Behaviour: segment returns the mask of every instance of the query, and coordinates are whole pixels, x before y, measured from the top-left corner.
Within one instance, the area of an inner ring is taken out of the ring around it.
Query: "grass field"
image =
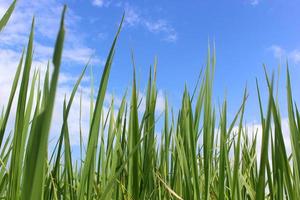
[[[182,103],[178,112],[173,112],[165,99],[165,111],[163,117],[163,131],[157,134],[156,129],[157,116],[155,116],[157,92],[156,83],[156,64],[149,74],[145,109],[141,115],[138,111],[141,100],[138,95],[138,91],[134,72],[130,99],[128,103],[125,93],[119,108],[116,111],[112,100],[108,114],[104,114],[103,107],[117,40],[122,26],[122,21],[111,45],[103,71],[96,99],[91,98],[91,114],[88,141],[80,141],[81,160],[74,160],[67,121],[77,89],[88,66],[84,68],[74,87],[69,99],[65,99],[62,112],[63,120],[60,135],[53,151],[49,152],[48,142],[52,116],[58,82],[65,35],[64,24],[65,7],[62,14],[60,26],[52,58],[53,70],[48,69],[45,77],[40,77],[40,72],[32,70],[32,61],[34,45],[34,20],[27,47],[21,57],[12,85],[9,99],[0,116],[0,199],[114,199],[195,199],[300,199],[300,114],[293,100],[289,74],[287,66],[286,98],[288,103],[287,107],[290,132],[291,152],[287,152],[284,140],[280,112],[274,90],[274,76],[264,72],[268,88],[268,104],[262,104],[259,85],[257,83],[257,95],[259,102],[260,116],[262,129],[261,134],[250,132],[244,124],[244,112],[248,95],[246,88],[238,111],[232,121],[227,120],[228,112],[226,98],[220,108],[216,108],[212,102],[213,79],[215,68],[215,52],[208,49],[207,61],[195,90],[191,93],[186,89],[182,95]],[[0,22],[0,31],[3,29],[15,7],[15,0]],[[12,112],[16,112],[13,129],[8,128],[7,122]],[[17,103],[16,110],[12,110],[13,103]]]

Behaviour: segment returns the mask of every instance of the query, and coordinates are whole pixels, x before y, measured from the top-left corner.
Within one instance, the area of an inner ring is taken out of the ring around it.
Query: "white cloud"
[[[300,63],[300,50],[298,49],[296,49],[294,50],[289,53],[289,57],[293,62],[297,64]]]
[[[270,49],[273,53],[274,57],[278,59],[282,59],[282,57],[286,54],[285,50],[281,47],[277,45],[271,45],[273,46],[269,47],[269,51]]]
[[[61,73],[59,77],[59,84],[64,85],[62,84],[67,84],[67,85],[71,83],[72,83],[76,84],[74,83],[78,80],[79,76],[75,76],[71,74],[67,73]],[[82,79],[81,82],[82,83],[89,83],[90,81],[90,77],[85,75]],[[83,88],[80,89],[86,92],[87,91],[83,90]]]
[[[99,7],[108,7],[110,5],[111,1],[105,0],[93,0],[92,3],[92,5]]]
[[[163,90],[159,90],[158,95],[157,93],[156,108],[159,113],[160,111],[160,113],[165,111],[165,97],[162,91]]]
[[[84,141],[87,141],[89,128],[90,108],[90,87],[81,85],[78,90],[73,103],[68,120],[70,135],[71,145],[79,145],[79,129],[80,93],[82,93],[82,123],[83,137]],[[56,142],[59,135],[62,124],[62,118],[63,102],[66,95],[67,101],[72,91],[73,87],[79,76],[79,75],[70,74],[64,73],[60,73],[54,108],[52,120],[52,124],[49,138],[52,142],[50,144],[50,148]],[[0,58],[6,58],[4,59],[0,59],[0,71],[3,73],[0,73],[0,109],[7,104],[10,91],[12,83],[21,54],[11,50],[6,50],[0,49]],[[47,60],[43,61],[34,61],[32,65],[31,77],[33,73],[33,69],[39,69],[41,73],[41,84],[43,84],[43,78],[46,70]],[[7,133],[13,130],[13,126],[16,110],[16,98],[18,98],[18,91],[17,91],[8,123],[8,128],[6,132]],[[82,83],[87,83],[91,80],[85,76],[82,81]],[[103,112],[107,114],[107,109],[104,105]],[[119,101],[117,97],[115,97],[115,102],[118,103]],[[106,103],[110,100],[106,98]],[[109,92],[107,96],[110,96]]]
[[[101,7],[104,5],[104,0],[93,0],[92,3],[93,5]]]
[[[165,20],[160,19],[156,21],[153,21],[145,20],[144,23],[147,28],[150,32],[157,33],[165,33],[165,37],[164,39],[165,41],[174,42],[177,40],[177,33],[173,27]]]
[[[48,59],[52,57],[54,43],[55,41],[59,26],[62,8],[62,4],[57,3],[57,1],[53,0],[28,1],[20,0],[17,4],[16,8],[8,24],[1,34],[0,41],[0,48],[5,49],[10,49],[19,50],[26,46],[30,29],[32,16],[35,16],[35,40],[36,44],[35,54],[38,59]],[[69,8],[67,14],[65,24],[66,22],[66,33],[65,52],[63,60],[79,64],[85,64],[95,51],[95,50],[89,47],[85,41],[85,38],[81,34],[78,22],[82,19]],[[2,1],[0,3],[0,15],[3,15],[8,5]],[[94,56],[94,62],[102,63],[98,57]]]
[[[52,58],[54,42],[55,41],[59,25],[62,6],[57,3],[53,0],[27,1],[23,0],[19,0],[16,9],[4,31],[0,33],[0,108],[6,105],[8,100],[12,83],[21,55],[22,49],[26,47],[30,30],[31,19],[34,14],[36,20],[34,46],[34,55],[31,74],[31,77],[34,69],[39,69],[41,73],[41,80],[43,83],[43,77],[45,73],[48,60]],[[66,36],[65,47],[63,53],[63,61],[79,64],[86,63],[91,56],[94,56],[93,63],[103,63],[95,54],[95,50],[89,47],[82,36],[77,30],[80,17],[76,15],[72,10],[68,9],[66,21],[66,28],[67,32]],[[52,121],[55,126],[52,126],[49,139],[56,141],[58,135],[60,131],[62,119],[62,108],[65,95],[68,97],[71,93],[72,87],[78,79],[79,74],[69,74],[61,72],[60,75]],[[80,104],[79,95],[77,94],[74,100],[69,119],[69,124],[71,144],[75,145],[79,143],[79,114]],[[79,91],[82,90],[82,127],[84,134],[84,138],[87,138],[89,127],[89,112],[90,98],[89,89],[80,85]],[[16,106],[16,99],[14,101],[11,114],[9,121],[9,128],[7,132],[11,131],[13,128]],[[0,16],[2,16],[8,7],[8,3],[0,0]],[[84,77],[83,82],[89,81],[89,77]],[[15,99],[19,96],[17,91]]]
[[[261,148],[262,136],[262,127],[260,123],[253,122],[255,123],[247,123],[244,127],[243,131],[247,131],[246,132],[250,140],[250,144],[256,132],[257,134],[257,147],[256,145],[257,153],[257,157],[259,161],[260,159]],[[281,121],[281,126],[283,137],[283,138],[285,145],[286,151],[288,155],[292,152],[291,146],[290,135],[289,123],[288,118],[282,118]],[[235,126],[232,131],[232,132],[237,133],[238,131],[238,126]],[[273,135],[274,133],[274,125],[272,123],[271,127]],[[270,146],[270,141],[269,143],[269,148]]]
[[[164,38],[165,41],[172,42],[176,42],[178,38],[178,37],[176,32],[172,32],[174,33],[170,33],[169,35],[166,35],[168,36]]]
[[[169,42],[173,42],[177,41],[178,37],[176,31],[168,21],[164,19],[151,20],[149,17],[143,16],[141,12],[138,8],[126,3],[125,6],[125,26],[133,27],[134,26],[141,26],[143,27],[150,32],[157,34],[161,34],[163,38],[161,38],[165,41]]]
[[[64,52],[64,54],[63,59],[78,62],[76,63],[86,64],[91,56],[92,58],[92,63],[103,64],[104,64],[104,61],[99,58],[94,56],[95,54],[95,50],[92,49],[87,47],[78,47],[75,49],[66,49]]]
[[[253,6],[255,6],[259,4],[261,2],[258,0],[250,0],[250,4]]]
[[[254,138],[255,134],[257,134],[256,143],[256,158],[259,165],[260,161],[261,154],[262,140],[262,125],[255,121],[253,122],[244,124],[242,130],[241,144],[242,146],[246,138],[242,136],[245,132],[249,142],[250,146],[251,145]],[[285,149],[288,156],[292,153],[290,135],[289,123],[288,118],[282,118],[281,121],[281,125],[283,140],[285,145]],[[237,139],[237,135],[239,130],[239,126],[235,125],[232,130],[230,134],[231,140],[234,135],[235,143],[236,145]],[[234,159],[234,150],[233,146],[232,146],[229,152],[229,159]],[[215,139],[220,139],[220,129],[216,127],[215,132],[216,134]],[[271,137],[269,137],[268,150],[269,158],[271,158],[271,147],[270,143]],[[274,133],[274,124],[271,124],[271,131],[273,135]],[[203,143],[202,137],[200,137],[198,143],[199,141],[199,145],[202,145]],[[218,143],[219,145],[219,141],[215,141]],[[274,135],[273,136],[273,141],[274,139]]]
[[[58,4],[53,0],[27,1],[23,0],[19,0],[15,11],[12,17],[4,31],[0,33],[0,108],[6,105],[9,96],[13,78],[21,55],[22,49],[26,46],[30,29],[31,19],[34,14],[36,18],[36,22],[34,46],[34,61],[31,69],[38,68],[41,72],[41,79],[45,72],[48,60],[52,58],[54,42],[57,34],[62,6]],[[63,53],[63,61],[79,64],[86,63],[89,58],[95,54],[95,50],[89,47],[82,36],[78,31],[78,23],[81,19],[72,10],[68,9],[66,21],[66,28],[67,32],[65,46]],[[62,107],[65,96],[69,97],[73,86],[79,75],[77,74],[60,73],[60,75],[52,121],[55,126],[52,126],[49,139],[55,142],[60,131],[62,120]],[[69,125],[71,145],[79,145],[79,125],[80,93],[77,93],[68,119]],[[88,137],[90,110],[90,88],[81,85],[78,91],[82,91],[82,129],[84,133],[84,139]],[[157,98],[157,112],[163,112],[164,108],[164,98],[163,93],[159,90]],[[156,33],[165,33],[166,27],[172,27],[166,22],[162,28],[154,24],[154,20],[152,30]],[[139,25],[143,25],[147,28],[145,24],[148,20],[145,18],[138,19],[134,19],[134,13],[132,13],[131,22],[135,20]],[[0,15],[3,15],[8,6],[7,2],[0,1]],[[11,111],[10,122],[10,132],[13,128],[13,121],[15,113]],[[119,97],[114,94],[114,101],[117,108],[121,101]],[[106,102],[107,106],[113,95],[107,93]],[[94,57],[94,62],[102,63],[101,59]],[[15,100],[12,109],[14,111],[16,110],[16,102]],[[107,113],[107,107],[104,106],[104,113]],[[89,81],[89,78],[84,78],[83,82]]]
[[[156,107],[155,111],[158,115],[162,113],[163,111],[164,113],[165,107],[165,97],[162,91],[163,90],[158,90],[156,102]],[[140,91],[138,95],[139,101],[141,100],[140,106],[139,108],[139,112],[142,113],[145,111],[146,107],[146,95],[145,93]]]
[[[169,26],[165,20],[158,20],[154,22],[146,21],[144,22],[149,31],[154,32],[167,31],[169,28]]]
[[[143,13],[139,7],[131,5],[128,2],[124,3],[120,1],[113,3],[115,7],[124,9],[125,13],[124,26],[131,27],[140,26],[147,30],[148,31],[153,33],[162,35],[162,40],[168,42],[173,42],[177,41],[178,37],[176,31],[168,21],[164,19],[157,19],[155,20],[151,19],[147,16],[143,15]],[[92,0],[92,4],[99,7],[104,7],[102,6],[108,7],[112,2],[113,1],[101,0]]]
[[[90,116],[90,97],[89,88],[84,87],[80,86],[73,101],[73,103],[69,114],[68,121],[70,140],[71,145],[75,146],[80,144],[80,125],[82,132],[83,140],[86,144],[88,137],[89,132]],[[72,90],[72,86],[65,85],[61,85],[61,80],[60,85],[57,91],[56,98],[52,121],[53,126],[51,126],[51,134],[49,139],[54,139],[54,142],[56,142],[60,132],[62,125],[63,117],[62,113],[63,109],[63,102],[66,95],[67,102]],[[108,111],[108,108],[104,106],[102,112],[106,115]],[[81,122],[80,119],[80,106],[81,108]],[[80,96],[81,98],[81,104],[80,101]]]
[[[133,7],[128,4],[126,4],[125,7],[125,23],[123,24],[127,25],[132,26],[140,24],[142,20],[140,15],[138,9]]]
[[[295,49],[290,51],[286,50],[282,47],[278,45],[272,45],[272,46],[268,48],[271,52],[272,51],[274,57],[281,60],[282,59],[287,59],[291,61],[295,64],[299,64],[300,62],[300,49]]]

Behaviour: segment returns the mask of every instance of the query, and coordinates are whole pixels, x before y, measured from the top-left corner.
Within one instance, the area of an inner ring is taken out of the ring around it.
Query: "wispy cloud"
[[[250,0],[250,4],[253,6],[257,6],[260,2],[260,0]]]
[[[0,108],[7,103],[13,78],[21,55],[22,49],[26,46],[30,29],[31,20],[34,14],[36,24],[35,29],[34,52],[34,60],[32,66],[33,69],[40,69],[41,83],[43,78],[48,60],[52,58],[54,44],[59,26],[59,22],[62,6],[53,0],[47,0],[31,1],[19,0],[15,11],[8,25],[0,35]],[[66,20],[66,28],[67,32],[65,46],[63,53],[63,62],[69,62],[73,64],[85,64],[91,56],[95,55],[95,50],[89,47],[85,39],[78,31],[80,28],[78,22],[82,19],[69,9]],[[78,78],[78,74],[61,72],[60,75],[53,115],[53,124],[50,135],[50,139],[57,138],[61,127],[62,117],[62,113],[63,99],[71,94],[72,88]],[[79,114],[80,104],[79,95],[76,95],[69,119],[70,131],[71,137],[70,137],[72,145],[78,144],[79,126]],[[82,93],[82,126],[85,138],[88,136],[89,120],[89,114],[90,96],[88,88],[84,88],[84,86],[80,86]],[[3,15],[8,6],[8,1],[0,1],[0,16]],[[10,126],[13,130],[13,121],[15,112],[12,112],[10,119]],[[101,58],[94,56],[94,62],[101,63]],[[14,102],[12,110],[16,110],[16,102]],[[89,78],[84,78],[82,82],[87,82]]]
[[[122,1],[112,2],[114,1],[100,0],[93,0],[92,5],[100,7],[110,7],[108,6],[113,5],[117,8],[119,8],[124,9],[126,16],[125,15],[124,26],[127,27],[134,27],[139,26],[154,34],[161,35],[163,41],[172,42],[176,42],[178,38],[178,36],[177,32],[173,26],[165,19],[163,19],[159,18],[154,20],[150,17],[143,14],[142,10],[138,7],[127,2],[123,3]]]
[[[289,53],[289,57],[292,61],[293,60],[294,63],[299,64],[300,62],[300,50],[298,49],[296,49],[292,51]]]
[[[53,51],[52,45],[53,46],[59,26],[59,18],[62,9],[62,5],[53,0],[28,1],[30,2],[20,0],[17,5],[16,9],[8,25],[1,34],[0,41],[0,48],[5,49],[11,49],[19,51],[26,45],[32,17],[35,16],[35,44],[36,42],[35,56],[39,59],[47,59],[51,58]],[[65,61],[81,64],[86,62],[95,50],[89,47],[85,41],[85,39],[80,33],[79,23],[81,18],[70,9],[68,9],[66,23],[67,34],[65,46],[65,52],[73,52],[73,56],[68,56],[68,53],[63,55]],[[3,15],[8,4],[1,1],[0,4],[0,15]],[[101,60],[95,56],[95,63]],[[81,49],[79,53],[78,49]]]
[[[110,5],[110,1],[104,0],[93,0],[92,3],[92,5],[99,7],[104,7],[105,6],[106,7]]]
[[[281,46],[277,45],[273,45],[268,48],[268,49],[273,52],[273,56],[278,59],[282,59],[283,55],[284,57],[286,53],[285,51]]]
[[[138,25],[143,21],[142,17],[141,17],[139,9],[128,4],[125,4],[125,14],[126,12],[125,21],[125,25],[131,26]]]
[[[133,6],[127,3],[125,5],[125,14],[126,12],[125,21],[125,26],[133,27],[134,26],[141,26],[145,28],[146,30],[155,34],[159,34],[162,35],[162,39],[165,41],[169,42],[173,42],[177,41],[178,37],[178,35],[175,29],[167,20],[163,19],[158,19],[154,20],[149,18],[149,17],[143,15],[139,8]]]
[[[165,20],[160,19],[155,21],[150,21],[148,20],[144,21],[144,23],[148,30],[154,33],[164,33],[166,37],[162,38],[166,41],[173,42],[177,41],[177,33],[175,29]]]
[[[93,0],[92,3],[93,5],[101,7],[104,5],[104,0]]]
[[[41,82],[46,69],[47,61],[52,58],[53,50],[53,46],[59,26],[59,17],[61,12],[62,6],[53,0],[28,1],[20,0],[12,17],[8,25],[0,35],[0,108],[7,103],[13,78],[20,58],[22,50],[26,45],[30,29],[30,20],[35,14],[36,22],[34,48],[34,57],[33,68],[38,68],[41,72]],[[82,19],[69,9],[66,21],[66,26],[67,32],[65,46],[63,53],[63,61],[71,62],[77,64],[85,63],[91,56],[95,54],[95,50],[90,48],[78,31],[80,28],[78,23]],[[69,73],[62,72],[60,75],[53,115],[53,125],[51,131],[50,139],[56,139],[61,128],[63,103],[65,97],[70,95],[74,84],[78,77],[78,74],[71,73],[69,69]],[[68,121],[69,121],[70,137],[72,145],[79,144],[79,127],[80,93],[78,93],[75,98]],[[166,34],[171,27],[166,21],[151,21],[137,12],[137,19],[131,18],[132,26],[139,25],[144,26],[148,30],[154,33]],[[84,87],[85,84],[80,86],[79,91],[82,91],[82,128],[85,139],[88,137],[90,110],[90,98],[89,87]],[[162,112],[164,108],[164,97],[162,92],[159,92],[157,99],[157,110]],[[9,4],[0,0],[0,15],[3,15],[8,5]],[[114,98],[117,105],[121,102],[116,94]],[[101,63],[100,57],[94,57],[94,62]],[[13,120],[14,116],[11,116],[11,129],[13,129]],[[84,78],[83,83],[89,81],[89,78]],[[104,107],[103,112],[107,113],[108,108]],[[111,95],[108,94],[106,100],[109,101]],[[14,102],[13,110],[17,109]],[[149,22],[148,27],[145,22]],[[12,115],[16,114],[12,111]]]
[[[296,64],[299,64],[300,62],[300,49],[294,49],[289,51],[278,45],[272,45],[272,46],[268,48],[271,52],[272,51],[274,57],[281,60],[282,59],[287,59],[292,62]]]

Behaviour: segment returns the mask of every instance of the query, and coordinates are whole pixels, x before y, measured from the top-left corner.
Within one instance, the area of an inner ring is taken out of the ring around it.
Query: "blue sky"
[[[266,88],[263,72],[262,64],[266,63],[268,71],[277,70],[279,64],[283,63],[279,89],[279,100],[282,107],[283,117],[285,117],[285,62],[288,58],[294,87],[300,84],[298,77],[300,70],[300,6],[300,1],[294,0],[240,0],[168,1],[164,0],[158,1],[142,0],[136,1],[100,0],[71,0],[61,1],[49,0],[31,1],[19,0],[16,10],[8,26],[0,36],[0,71],[4,72],[0,77],[0,105],[5,104],[10,86],[12,77],[22,50],[26,44],[32,16],[36,16],[35,66],[45,69],[45,64],[52,54],[53,46],[58,27],[62,5],[66,3],[69,7],[66,21],[67,31],[58,99],[58,104],[62,102],[63,96],[69,93],[73,84],[89,57],[93,56],[92,65],[94,69],[96,82],[99,81],[104,62],[123,12],[126,12],[125,23],[117,47],[115,58],[110,77],[107,102],[110,96],[114,95],[117,101],[131,84],[132,78],[131,50],[134,52],[141,94],[143,94],[149,70],[149,66],[153,64],[156,55],[158,59],[157,82],[159,93],[158,109],[162,111],[165,92],[172,106],[178,108],[183,90],[186,82],[191,92],[195,85],[199,72],[206,62],[207,48],[209,42],[215,42],[217,57],[214,90],[214,99],[216,106],[222,102],[225,92],[229,103],[229,117],[233,116],[241,102],[244,88],[247,82],[249,90],[249,100],[246,109],[247,122],[256,124],[259,119],[259,111],[255,86],[255,78],[258,78],[262,88]],[[84,108],[89,106],[89,75],[88,73],[82,85]],[[5,0],[0,0],[0,14],[2,15],[11,1]],[[77,117],[79,102],[77,97],[74,108]],[[300,92],[294,89],[295,100],[299,99]],[[62,118],[58,114],[53,117],[58,121]],[[88,109],[83,115],[89,116]],[[57,106],[58,112],[62,106]]]
[[[270,71],[277,68],[279,64],[283,64],[283,71],[285,71],[284,63],[288,56],[292,75],[295,75],[294,85],[297,85],[297,74],[299,74],[300,52],[300,41],[299,36],[300,30],[299,11],[300,1],[263,1],[240,0],[230,1],[151,1],[147,0],[141,1],[107,1],[94,1],[94,5],[82,2],[82,6],[78,7],[78,1],[69,2],[70,8],[85,18],[82,22],[92,34],[100,36],[91,47],[96,49],[96,55],[105,55],[109,46],[116,28],[115,24],[119,22],[124,9],[127,13],[127,19],[119,43],[114,66],[112,71],[110,87],[118,93],[124,91],[124,85],[129,85],[131,80],[131,71],[130,50],[134,50],[139,78],[143,88],[149,69],[149,65],[153,63],[154,56],[158,57],[158,87],[168,94],[170,100],[175,107],[179,104],[185,82],[192,89],[195,84],[198,74],[206,59],[208,41],[215,41],[217,56],[217,60],[215,84],[215,102],[222,101],[225,91],[227,95],[232,114],[234,113],[241,101],[244,87],[247,82],[250,95],[247,110],[249,121],[256,120],[258,111],[255,87],[255,80],[256,76],[264,84],[262,63],[265,63]],[[285,73],[282,73],[281,80],[282,106],[284,106]],[[92,20],[94,23],[85,23]]]

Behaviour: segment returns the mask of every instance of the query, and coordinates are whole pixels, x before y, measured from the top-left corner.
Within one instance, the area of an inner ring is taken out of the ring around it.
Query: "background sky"
[[[125,10],[126,15],[125,22],[117,46],[116,53],[110,76],[108,92],[106,103],[107,107],[112,95],[117,105],[127,88],[130,89],[132,78],[131,51],[134,52],[141,97],[145,94],[145,86],[148,76],[149,68],[156,56],[158,60],[157,76],[158,94],[158,112],[162,112],[164,108],[164,95],[166,94],[170,103],[175,109],[179,107],[185,83],[192,92],[201,68],[205,65],[208,45],[215,43],[217,59],[214,87],[214,102],[216,106],[221,103],[226,93],[229,109],[229,118],[233,117],[241,103],[244,89],[247,83],[249,93],[249,97],[246,108],[246,123],[253,124],[259,123],[259,110],[255,86],[255,81],[257,77],[262,89],[265,104],[267,97],[262,64],[266,64],[269,73],[273,70],[278,74],[278,67],[281,63],[279,90],[279,100],[282,112],[283,122],[286,122],[286,107],[285,78],[286,62],[288,58],[294,90],[294,97],[297,102],[300,96],[300,91],[295,89],[300,83],[300,12],[300,0],[227,0],[153,1],[148,0],[130,1],[106,0],[34,0],[30,1],[19,0],[15,11],[7,27],[0,35],[0,106],[6,104],[12,81],[22,50],[26,45],[32,17],[36,18],[34,67],[38,67],[41,71],[45,71],[47,61],[51,58],[63,4],[68,4],[68,12],[66,20],[67,33],[56,106],[53,119],[55,125],[52,132],[56,132],[60,128],[62,105],[64,94],[69,95],[73,85],[87,61],[92,55],[92,63],[96,85],[99,83],[104,63],[118,25]],[[87,73],[80,88],[83,99],[83,125],[88,131],[89,103],[89,90],[90,74]],[[79,142],[78,131],[79,95],[77,95],[70,118],[71,143],[75,145]],[[12,1],[6,0],[0,0],[0,15],[2,16]]]

